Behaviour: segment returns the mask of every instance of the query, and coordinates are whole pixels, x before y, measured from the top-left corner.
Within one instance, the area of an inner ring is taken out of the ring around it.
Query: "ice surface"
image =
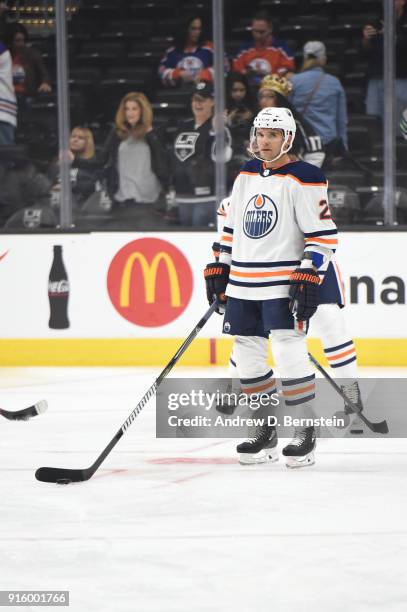
[[[242,466],[237,463],[232,440],[155,439],[154,404],[148,404],[91,481],[66,487],[39,483],[34,478],[35,469],[43,465],[78,468],[90,466],[160,371],[124,368],[104,369],[5,369],[0,370],[2,407],[16,410],[46,397],[49,411],[26,423],[17,423],[0,419],[0,589],[69,589],[73,612],[199,612],[203,611],[292,612],[298,606],[301,612],[401,612],[407,609],[407,585],[404,574],[407,563],[407,447],[404,439],[327,439],[318,442],[315,467],[289,472],[283,464]],[[213,376],[214,370],[178,369],[176,375]],[[407,371],[386,369],[384,376],[405,376]],[[363,375],[384,375],[376,369],[368,369]],[[225,375],[225,370],[217,370],[216,375]]]

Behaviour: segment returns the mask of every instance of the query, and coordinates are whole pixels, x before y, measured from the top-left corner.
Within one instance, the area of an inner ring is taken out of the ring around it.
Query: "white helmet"
[[[288,108],[280,107],[281,108],[271,107],[266,107],[259,112],[255,118],[250,133],[250,144],[248,149],[252,156],[262,161],[275,161],[288,152],[292,147],[296,131],[296,123],[292,113]],[[256,135],[258,128],[266,128],[281,129],[284,135],[284,139],[279,154],[272,160],[266,160],[260,156]],[[290,136],[292,136],[290,144],[288,141]]]

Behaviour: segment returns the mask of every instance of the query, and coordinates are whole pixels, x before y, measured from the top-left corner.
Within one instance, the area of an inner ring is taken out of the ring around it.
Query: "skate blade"
[[[309,467],[315,464],[314,452],[313,451],[302,457],[288,456],[286,458],[286,467],[290,469],[300,468],[305,467]]]
[[[273,463],[278,461],[279,457],[277,451],[273,449],[265,449],[257,453],[238,453],[239,459],[239,463],[242,465],[251,465],[265,463]]]

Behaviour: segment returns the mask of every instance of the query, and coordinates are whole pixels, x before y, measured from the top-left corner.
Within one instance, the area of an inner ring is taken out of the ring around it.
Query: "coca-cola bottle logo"
[[[69,293],[69,281],[67,280],[62,280],[58,281],[52,282],[50,280],[48,287],[49,295],[57,296],[60,295],[65,295]]]
[[[62,245],[54,245],[53,249],[54,255],[48,281],[48,294],[50,306],[49,328],[54,329],[65,329],[69,328],[68,307],[69,295],[70,287],[68,277],[62,257]]]

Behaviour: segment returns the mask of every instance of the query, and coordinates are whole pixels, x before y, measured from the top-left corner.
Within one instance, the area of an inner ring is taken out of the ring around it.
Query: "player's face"
[[[193,44],[197,43],[201,35],[202,29],[202,23],[200,19],[194,19],[190,24],[188,28],[188,39],[189,43]]]
[[[260,157],[266,160],[273,160],[280,152],[284,137],[282,130],[270,128],[258,128],[256,132],[256,140],[260,155]]]
[[[240,82],[235,82],[232,87],[231,92],[231,98],[237,103],[241,102],[244,98],[246,94],[246,88],[244,84]]]
[[[252,34],[253,38],[256,43],[261,43],[265,42],[268,37],[271,33],[271,29],[269,25],[266,21],[262,20],[253,20],[252,25]]]
[[[125,105],[125,117],[127,122],[132,126],[136,125],[139,121],[141,117],[141,109],[138,103],[134,101],[127,101]]]
[[[277,107],[277,97],[274,91],[266,89],[262,89],[264,90],[260,90],[258,95],[259,105],[261,109],[268,107]]]

